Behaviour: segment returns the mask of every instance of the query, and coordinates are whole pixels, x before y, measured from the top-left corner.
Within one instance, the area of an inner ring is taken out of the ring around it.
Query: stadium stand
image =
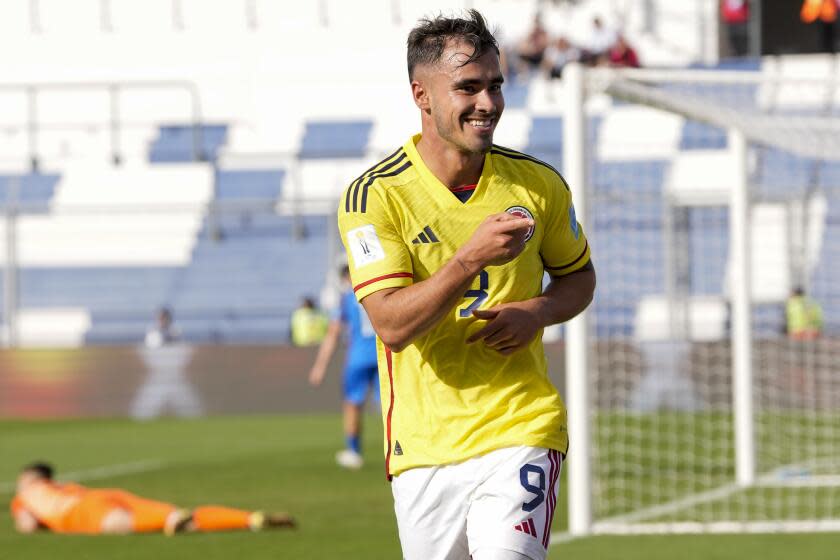
[[[91,91],[50,89],[38,93],[37,120],[43,126],[34,140],[27,135],[28,90],[0,90],[0,198],[7,199],[11,177],[21,176],[19,251],[21,313],[75,312],[81,319],[67,322],[64,340],[95,343],[139,342],[158,304],[172,305],[187,340],[237,342],[286,340],[288,314],[302,295],[320,293],[336,251],[331,205],[347,182],[405,141],[414,121],[400,48],[382,50],[382,44],[403,45],[405,31],[418,14],[415,2],[383,2],[378,35],[361,33],[342,15],[342,2],[327,2],[327,12],[310,2],[278,9],[274,2],[213,3],[183,2],[180,13],[172,13],[169,2],[154,0],[142,9],[127,0],[113,0],[108,22],[92,7],[90,28],[65,26],[62,2],[42,2],[38,22],[15,1],[0,9],[25,23],[14,37],[25,57],[7,68],[8,79],[33,85],[57,80],[106,84]],[[650,108],[598,98],[590,108],[589,136],[598,153],[590,173],[593,202],[588,231],[597,252],[600,295],[594,306],[598,327],[613,336],[634,336],[634,316],[656,307],[666,291],[660,272],[667,257],[661,221],[664,194],[686,206],[691,261],[705,263],[689,270],[689,293],[726,304],[726,183],[731,178],[727,137],[723,131]],[[563,84],[537,78],[507,85],[508,108],[496,141],[534,154],[562,170]],[[754,234],[780,239],[789,202],[810,189],[839,182],[840,167],[764,149],[759,152],[752,175],[767,203],[756,208]],[[662,38],[635,19],[625,22],[643,61],[689,63]],[[837,69],[837,58],[826,57],[798,65],[783,58],[720,63],[716,68],[774,73]],[[539,3],[500,1],[475,3],[496,21],[505,22],[504,40],[514,38]],[[840,103],[828,95],[806,100],[804,109],[782,90],[759,89],[745,95],[755,103],[783,110],[835,110]],[[548,10],[545,22],[559,31],[573,31],[608,2],[585,2],[571,18],[568,5]],[[814,292],[832,310],[838,298],[819,260],[835,249],[824,246],[810,257]],[[785,275],[764,286],[772,291],[761,298],[775,318],[791,282]],[[814,235],[836,239],[838,210],[832,202],[827,212],[809,211],[826,226],[815,227]],[[355,60],[349,65],[326,45],[353,40]],[[788,268],[771,254],[764,256],[757,277]],[[614,193],[630,191],[639,199],[633,210],[609,200]],[[155,38],[142,53],[136,52],[136,37],[153,29]],[[126,88],[112,97],[107,83],[147,83],[149,87]],[[724,337],[726,317],[716,307],[716,332]],[[629,247],[639,248],[638,260],[618,259]],[[238,40],[219,42],[219,26]],[[635,237],[626,244],[612,234],[621,226],[622,235]],[[198,109],[189,93],[191,86],[201,95]],[[119,118],[117,132],[111,130],[114,105]],[[5,241],[0,239],[0,262],[6,262]],[[44,174],[29,171],[34,156]],[[634,309],[625,304],[629,296],[640,302]],[[680,41],[694,40],[686,27]],[[636,324],[648,324],[650,317],[637,317]],[[716,224],[712,235],[701,226]],[[624,294],[611,303],[610,294]]]

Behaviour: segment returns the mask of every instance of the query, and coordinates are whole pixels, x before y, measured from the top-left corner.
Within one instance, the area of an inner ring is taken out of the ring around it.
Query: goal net
[[[573,440],[569,460],[587,460],[589,491],[583,499],[571,492],[571,520],[582,511],[587,533],[802,531],[840,530],[840,281],[840,82],[834,80],[834,57],[766,61],[759,67],[745,71],[591,71],[583,72],[585,139],[566,136],[566,142],[583,142],[585,221],[598,276],[597,298],[587,314],[585,333],[589,447]],[[786,301],[797,286],[822,308],[823,322],[820,336],[787,333]],[[738,219],[732,190],[744,190],[743,219]]]

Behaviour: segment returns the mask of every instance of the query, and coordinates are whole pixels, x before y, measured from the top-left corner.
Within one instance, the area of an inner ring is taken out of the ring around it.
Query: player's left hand
[[[485,326],[466,339],[469,344],[482,340],[486,345],[504,355],[510,354],[526,346],[535,337],[541,326],[537,317],[534,312],[517,303],[499,304],[488,310],[473,310],[473,316],[479,319],[487,321]]]

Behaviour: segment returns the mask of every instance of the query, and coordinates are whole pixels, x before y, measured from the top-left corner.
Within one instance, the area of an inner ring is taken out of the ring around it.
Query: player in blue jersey
[[[343,411],[346,448],[336,454],[336,459],[340,466],[352,469],[359,469],[363,464],[360,445],[361,424],[364,404],[369,394],[378,399],[379,393],[376,341],[375,333],[363,307],[357,302],[350,283],[349,267],[345,266],[342,271],[342,281],[347,288],[341,296],[340,304],[333,314],[326,336],[321,344],[314,364],[309,375],[309,380],[312,385],[319,386],[323,380],[328,365],[336,349],[342,333],[346,333],[347,348],[344,371],[343,388]]]

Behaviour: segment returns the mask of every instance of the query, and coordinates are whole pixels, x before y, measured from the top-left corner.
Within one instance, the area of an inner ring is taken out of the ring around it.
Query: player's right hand
[[[498,213],[487,217],[477,228],[467,243],[459,249],[456,257],[469,267],[475,266],[477,270],[489,266],[495,266],[504,264],[514,259],[524,250],[527,234],[534,224],[532,219],[519,217],[506,213]]]
[[[320,386],[324,378],[326,369],[315,366],[310,371],[308,378],[309,383],[314,387]]]

